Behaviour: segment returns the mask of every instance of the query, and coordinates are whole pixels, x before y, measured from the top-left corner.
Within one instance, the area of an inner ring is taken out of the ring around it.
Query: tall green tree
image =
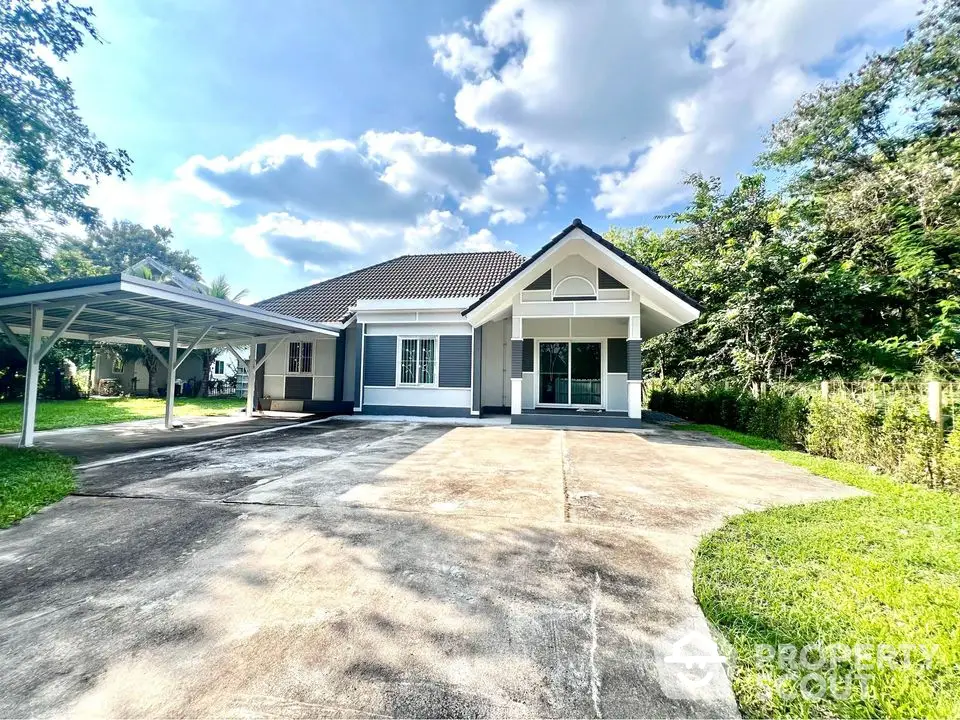
[[[34,2],[3,0],[0,4],[0,175],[0,225],[19,224],[38,216],[51,217],[62,222],[72,219],[91,225],[97,218],[96,210],[85,203],[89,183],[106,174],[126,178],[132,161],[123,150],[112,151],[92,134],[79,115],[70,81],[57,75],[47,58],[64,61],[90,40],[99,42],[91,8],[76,6],[68,0],[38,0]]]
[[[746,387],[786,379],[803,370],[815,342],[823,336],[824,323],[819,321],[821,287],[804,265],[804,246],[798,239],[797,218],[790,205],[767,191],[763,175],[744,176],[730,193],[725,195],[718,179],[693,175],[688,181],[695,193],[687,208],[670,216],[676,226],[663,231],[612,229],[608,237],[638,260],[655,268],[665,279],[698,298],[706,308],[699,322],[652,341],[647,345],[648,368],[665,377],[695,377],[701,380],[734,380]]]
[[[773,126],[763,162],[790,175],[789,191],[809,228],[809,265],[825,275],[847,276],[846,284],[860,289],[847,308],[857,320],[856,349],[864,368],[883,374],[926,371],[951,375],[960,369],[960,105],[960,0],[929,3],[918,25],[901,46],[868,59],[855,74],[800,98],[791,114]]]
[[[122,272],[144,258],[152,257],[196,280],[201,280],[200,270],[196,257],[186,250],[178,250],[172,247],[173,231],[161,226],[146,228],[136,223],[125,221],[114,221],[111,225],[90,230],[85,238],[64,244],[66,248],[78,251],[97,265],[112,273]]]

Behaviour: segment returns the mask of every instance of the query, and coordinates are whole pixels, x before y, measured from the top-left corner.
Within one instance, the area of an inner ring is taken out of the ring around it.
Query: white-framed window
[[[115,374],[122,374],[124,367],[124,360],[120,357],[116,356],[113,358],[112,371]]]
[[[221,375],[225,373],[225,362],[221,360],[216,360],[214,366],[214,374]]]
[[[438,337],[400,337],[398,384],[402,386],[436,386],[438,379]]]
[[[313,342],[304,342],[294,341],[289,343],[288,364],[288,373],[291,374],[297,373],[308,374],[312,372],[312,358]]]

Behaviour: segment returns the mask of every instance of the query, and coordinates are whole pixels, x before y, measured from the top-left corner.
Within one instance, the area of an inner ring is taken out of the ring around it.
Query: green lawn
[[[781,449],[776,443],[708,425],[681,426],[683,430],[703,430],[767,453],[780,460],[873,493],[869,497],[768,510],[735,517],[701,542],[695,558],[694,589],[707,617],[726,637],[738,653],[732,686],[747,717],[960,717],[960,495],[900,484],[860,466]],[[855,672],[853,662],[843,661],[844,649],[835,648],[836,670],[810,670],[818,664],[815,651],[807,654],[807,670],[797,663],[770,661],[766,646],[891,645],[938,646],[929,667],[919,662],[919,651],[901,647],[879,668],[861,665],[867,680],[864,694],[857,679],[849,698],[843,699],[846,675]],[[799,682],[812,671],[825,679],[839,679],[836,696],[818,699],[818,679],[808,681],[809,698],[795,693]]]
[[[73,460],[49,451],[29,449],[16,449],[0,447],[0,528],[5,528],[24,517],[37,511],[44,506],[60,500],[74,489]]]
[[[160,417],[164,415],[165,401],[160,398],[145,398],[102,398],[83,400],[57,401],[41,401],[37,407],[36,430],[44,430],[87,425],[105,424]],[[179,416],[196,415],[223,415],[232,414],[244,406],[244,400],[233,397],[212,398],[177,398],[175,405],[175,414]],[[21,423],[22,402],[0,402],[0,433],[19,432]]]

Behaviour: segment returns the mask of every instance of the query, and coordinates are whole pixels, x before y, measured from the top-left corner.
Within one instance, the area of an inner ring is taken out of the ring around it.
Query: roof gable
[[[573,231],[578,229],[598,245],[618,258],[674,296],[699,312],[704,308],[695,300],[665,281],[651,268],[640,263],[615,245],[601,236],[576,217],[573,222],[552,239],[495,286],[491,288],[462,313],[466,316],[491,300],[508,284],[527,270],[562,241]]]

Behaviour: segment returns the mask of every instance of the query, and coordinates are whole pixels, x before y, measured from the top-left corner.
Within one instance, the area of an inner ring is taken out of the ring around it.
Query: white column
[[[31,329],[26,358],[26,372],[22,419],[21,437],[19,443],[20,447],[33,447],[37,397],[38,393],[39,363],[41,357],[43,321],[44,311],[42,307],[31,306]]]
[[[256,376],[257,372],[256,353],[256,340],[251,337],[247,363],[247,371],[248,377],[246,403],[246,414],[247,418],[252,418],[254,409],[255,389]]]
[[[628,379],[627,383],[628,397],[628,417],[640,419],[642,414],[642,379],[639,366],[640,362],[639,345],[642,338],[641,333],[641,319],[639,315],[629,317],[628,324],[627,360],[628,364]]]
[[[520,368],[515,368],[514,364],[521,361],[515,357],[514,345],[518,342],[522,345],[523,339],[522,318],[514,315],[512,319],[511,348],[511,415],[522,415],[522,364]]]
[[[167,392],[165,414],[165,427],[171,430],[174,426],[174,406],[176,383],[178,331],[175,326],[171,328],[167,365]]]

